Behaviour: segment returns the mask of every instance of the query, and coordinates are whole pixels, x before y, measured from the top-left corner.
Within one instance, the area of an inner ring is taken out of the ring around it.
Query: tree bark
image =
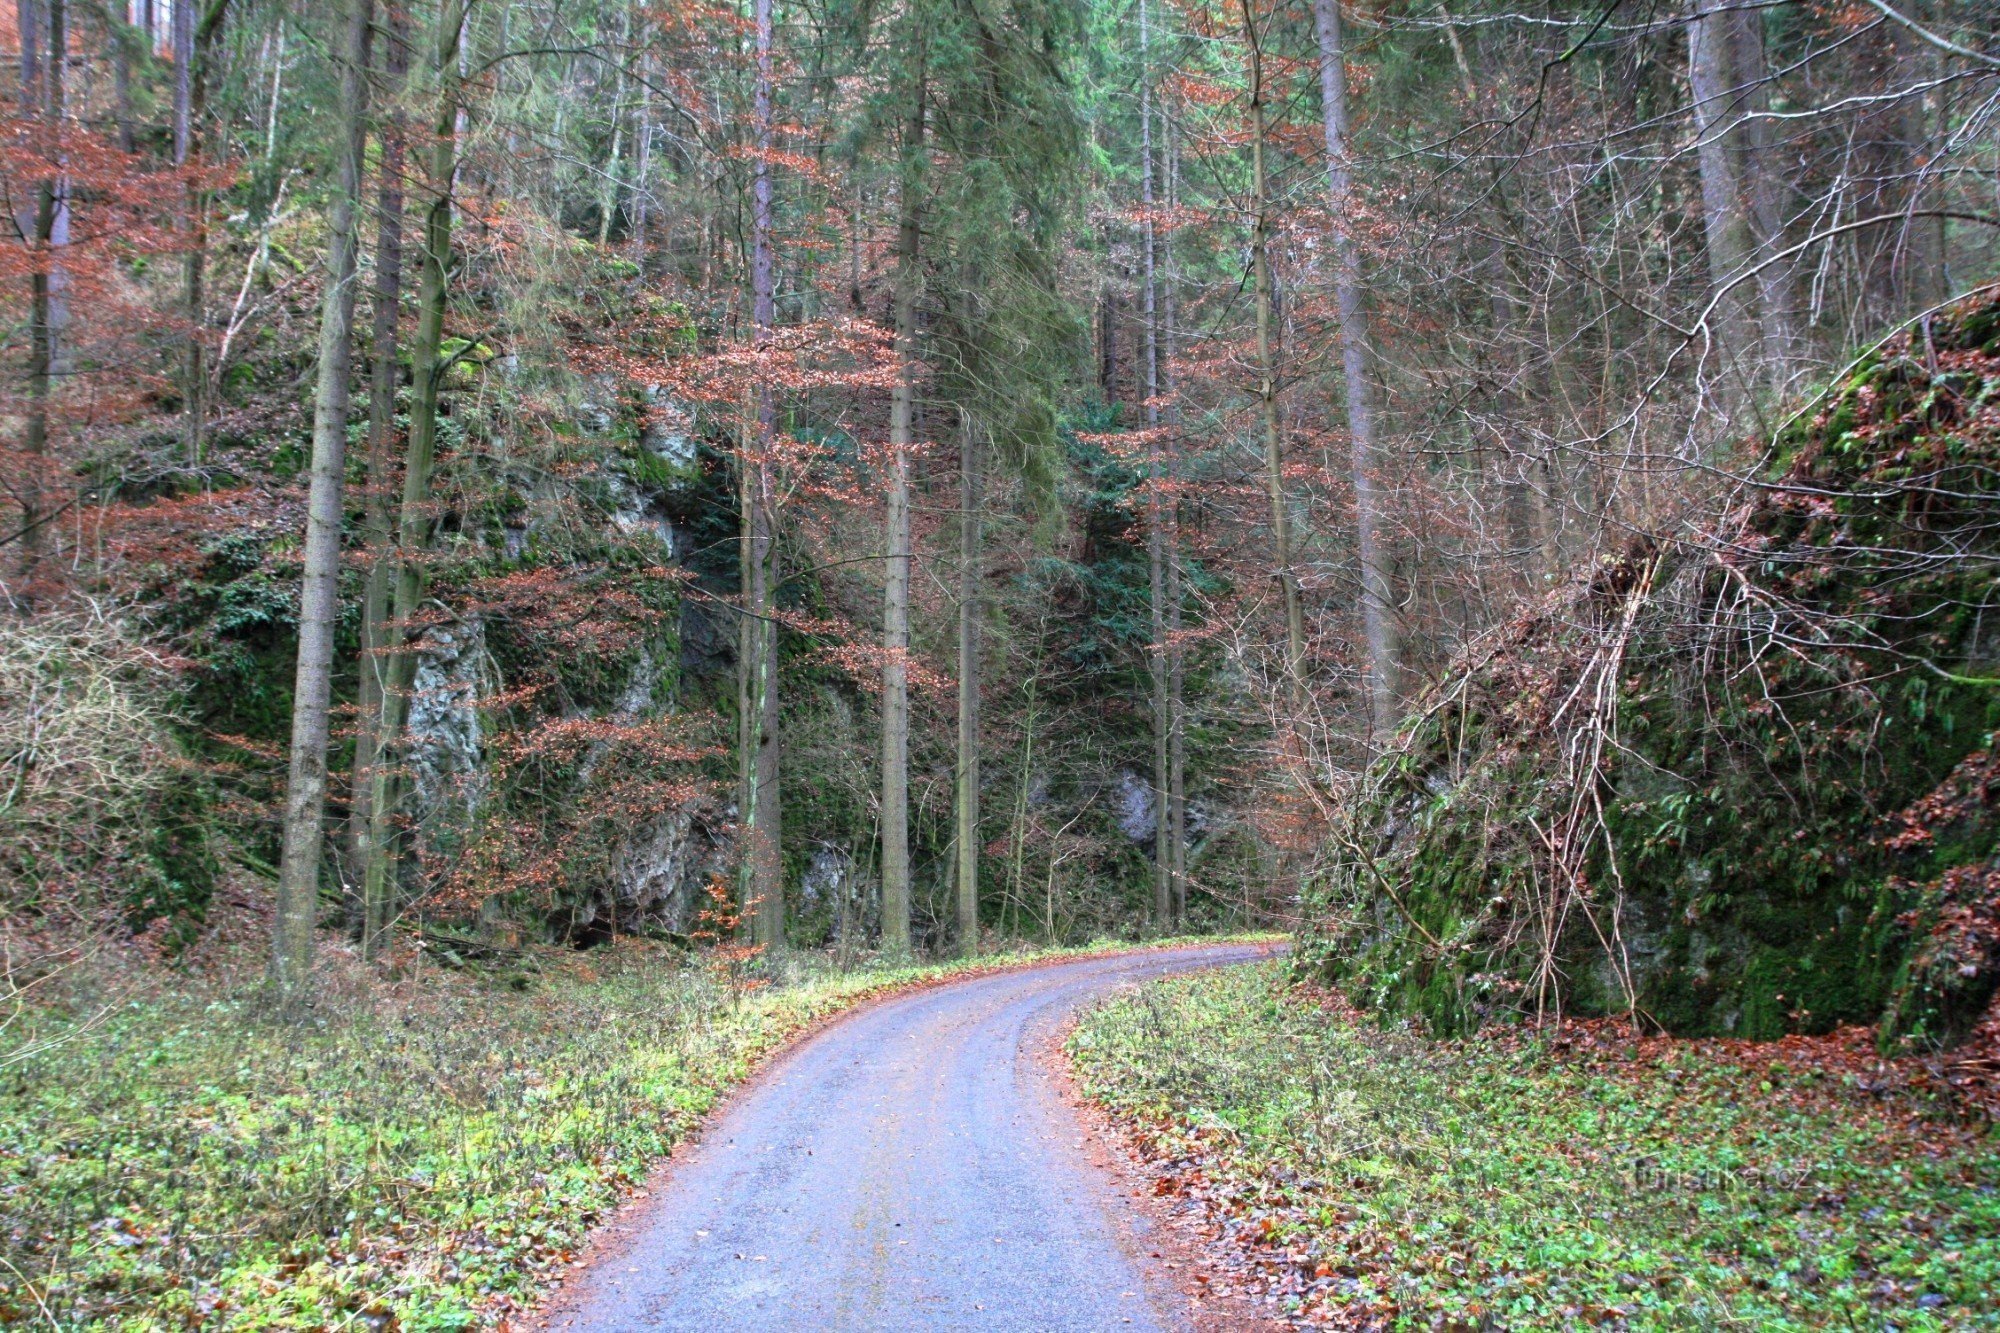
[[[183,260],[183,307],[191,331],[182,357],[183,424],[184,450],[191,463],[201,462],[205,407],[205,370],[201,339],[204,330],[203,293],[203,255],[206,239],[201,215],[205,205],[202,193],[190,179],[185,188],[185,227],[189,237],[187,252]],[[194,70],[196,59],[195,6],[187,0],[177,0],[171,11],[171,38],[174,68],[173,118],[174,165],[188,167],[194,158],[197,115]]]
[[[739,618],[736,670],[737,700],[737,799],[739,854],[737,869],[738,938],[754,943],[757,921],[754,902],[756,765],[762,711],[757,692],[757,674],[763,660],[760,627],[756,618],[754,522],[756,484],[752,422],[747,414],[738,433],[737,497],[738,511]]]
[[[45,104],[40,83],[41,55],[41,17],[44,0],[16,0],[17,26],[20,43],[21,104],[25,116],[38,115]]]
[[[888,490],[885,538],[884,649],[882,716],[882,949],[891,956],[909,953],[911,945],[911,904],[908,835],[908,693],[909,607],[912,564],[909,485],[915,399],[917,306],[921,282],[919,267],[922,175],[925,135],[926,100],[923,58],[920,48],[901,154],[899,220],[893,297],[897,378],[892,390]]]
[[[748,553],[750,561],[747,616],[753,643],[752,686],[754,758],[746,791],[743,825],[747,833],[743,887],[755,942],[773,950],[785,943],[781,843],[778,635],[771,604],[775,550],[773,469],[776,438],[775,387],[761,373],[756,392],[755,444],[748,461]],[[770,349],[775,323],[775,287],[771,175],[768,158],[773,142],[772,0],[755,0],[756,76],[754,94],[756,160],[752,177],[752,312],[755,344],[760,351]]]
[[[1166,616],[1165,480],[1160,437],[1159,388],[1159,336],[1156,255],[1152,74],[1150,59],[1150,12],[1147,0],[1140,0],[1139,17],[1141,115],[1142,306],[1144,322],[1145,410],[1148,468],[1147,528],[1151,634],[1149,661],[1153,700],[1153,781],[1155,817],[1154,916],[1156,930],[1168,931],[1175,920],[1170,805],[1171,706]]]
[[[129,154],[135,150],[133,106],[131,92],[131,51],[132,25],[114,13],[109,25],[112,51],[114,83],[114,109],[117,131],[117,140],[120,151]]]
[[[955,880],[958,952],[966,958],[979,953],[980,855],[982,849],[980,809],[980,745],[983,494],[982,451],[979,430],[968,413],[962,418],[960,486],[960,557],[957,750],[955,796]]]
[[[1249,64],[1249,108],[1251,123],[1254,222],[1252,254],[1256,315],[1256,341],[1259,377],[1258,396],[1264,441],[1265,478],[1271,512],[1273,576],[1280,586],[1285,622],[1285,648],[1282,672],[1292,724],[1302,724],[1305,713],[1305,652],[1302,595],[1294,566],[1289,509],[1283,474],[1283,446],[1276,386],[1274,293],[1269,251],[1270,232],[1263,53],[1248,0],[1239,0]]]
[[[614,89],[611,103],[612,131],[601,202],[597,244],[602,247],[608,244],[617,207],[625,125],[624,104],[626,93],[625,62],[629,57],[634,19],[630,4],[624,9],[621,48],[614,75]],[[768,117],[769,14],[766,10],[759,24],[759,49],[760,133]]]
[[[634,175],[631,199],[630,239],[641,282],[646,279],[648,256],[648,228],[650,224],[650,195],[652,168],[653,110],[651,79],[652,56],[646,41],[646,31],[642,19],[637,33],[642,51],[640,87],[634,138]]]
[[[1743,273],[1753,248],[1742,204],[1743,186],[1734,133],[1738,118],[1729,36],[1730,14],[1725,0],[1698,0],[1689,27],[1689,73],[1710,280],[1717,302],[1709,323],[1710,340],[1720,362],[1712,378],[1719,384],[1718,403],[1726,422],[1737,415],[1745,403],[1750,372],[1750,349],[1757,338],[1749,291],[1737,280]]]
[[[1397,641],[1391,569],[1382,529],[1378,483],[1379,459],[1372,391],[1367,375],[1373,351],[1362,294],[1359,247],[1354,236],[1355,211],[1350,164],[1344,48],[1338,0],[1315,0],[1315,25],[1318,44],[1330,210],[1333,220],[1337,327],[1350,438],[1350,474],[1355,499],[1357,552],[1361,571],[1361,604],[1372,744],[1381,744],[1393,733],[1397,722]]]
[[[358,923],[364,959],[375,957],[387,928],[390,904],[387,895],[367,896],[364,877],[379,749],[390,592],[395,563],[390,498],[395,472],[395,397],[399,379],[398,343],[402,278],[403,223],[407,136],[400,109],[392,109],[381,121],[371,349],[367,490],[362,507],[366,568],[362,614],[356,733],[348,825],[348,868],[359,903]],[[383,70],[391,99],[399,95],[408,63],[406,22],[401,7],[392,1],[387,16]]]
[[[1778,394],[1787,391],[1805,353],[1793,259],[1777,257],[1784,251],[1790,184],[1770,115],[1770,76],[1765,51],[1762,9],[1751,6],[1734,9],[1729,16],[1733,73],[1744,113],[1738,124],[1743,172],[1747,187],[1767,376]]]
[[[311,969],[327,781],[328,709],[338,601],[339,562],[357,260],[356,241],[365,138],[366,54],[373,8],[372,0],[350,0],[340,95],[341,140],[337,190],[330,213],[326,280],[320,333],[307,528],[305,537],[289,773],[270,974],[280,1002],[292,1003],[304,993]]]
[[[47,516],[43,513],[42,472],[48,449],[56,332],[52,295],[53,275],[52,242],[58,206],[55,157],[60,129],[53,99],[44,94],[39,55],[39,5],[37,0],[22,0],[17,9],[21,40],[21,101],[24,119],[38,118],[48,173],[36,185],[28,232],[35,252],[30,278],[27,384],[27,402],[23,432],[23,451],[28,459],[18,497],[21,511],[19,571],[24,585],[34,577],[41,558]],[[64,0],[55,0],[58,11]]]
[[[1180,531],[1180,499],[1176,487],[1180,417],[1177,371],[1177,264],[1172,228],[1160,240],[1161,278],[1161,370],[1167,432],[1165,459],[1170,494],[1164,507],[1166,561],[1165,586],[1169,705],[1169,818],[1173,911],[1176,921],[1187,920],[1186,759],[1185,659],[1181,636],[1184,626]],[[1166,207],[1172,217],[1179,199],[1179,160],[1173,122],[1162,107]]]
[[[66,41],[64,0],[52,0],[47,15],[52,58],[45,88],[40,54],[41,7],[37,0],[22,0],[17,9],[21,38],[21,102],[24,120],[39,120],[40,151],[48,171],[36,184],[28,231],[34,253],[30,282],[27,383],[27,402],[23,427],[23,451],[27,459],[18,495],[21,512],[19,571],[24,584],[32,580],[40,563],[49,515],[44,513],[43,473],[50,437],[50,406],[57,355],[58,323],[54,251],[62,203],[59,176],[63,70],[60,52]]]
[[[444,0],[438,12],[434,64],[438,98],[429,155],[429,200],[425,211],[416,330],[411,349],[412,399],[387,630],[383,646],[382,693],[369,802],[370,823],[363,865],[363,892],[367,903],[378,904],[384,926],[393,918],[395,786],[393,757],[402,736],[416,663],[410,637],[427,579],[421,556],[432,528],[431,497],[437,437],[439,390],[447,368],[441,356],[451,249],[460,85],[458,51],[472,0]]]

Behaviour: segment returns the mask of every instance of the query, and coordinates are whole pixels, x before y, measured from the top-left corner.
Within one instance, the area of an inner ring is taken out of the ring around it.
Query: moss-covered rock
[[[1990,817],[1985,748],[2000,717],[2000,582],[2000,293],[1988,292],[1868,358],[1780,440],[1773,462],[1699,539],[1662,546],[1637,541],[1463,655],[1371,771],[1313,893],[1313,931],[1300,956],[1359,999],[1449,1032],[1514,1013],[1636,1011],[1670,1032],[1768,1037],[1882,1020],[1886,1037],[1949,1044],[1977,1023],[2000,978],[1996,917],[2000,822]]]

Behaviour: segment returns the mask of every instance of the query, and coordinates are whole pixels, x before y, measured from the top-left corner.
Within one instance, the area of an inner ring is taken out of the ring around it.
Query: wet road
[[[887,1001],[846,1018],[787,1054],[741,1095],[674,1166],[623,1243],[610,1246],[553,1305],[549,1328],[585,1330],[1161,1330],[1179,1327],[1170,1286],[1146,1256],[1143,1219],[1127,1216],[1104,1174],[1086,1164],[1079,1129],[1038,1060],[1064,1017],[1089,1000],[1150,976],[1266,957],[1265,948],[1231,944],[1087,959],[974,978]]]

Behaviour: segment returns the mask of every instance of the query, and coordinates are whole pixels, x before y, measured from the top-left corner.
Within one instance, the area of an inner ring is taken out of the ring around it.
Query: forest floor
[[[415,1330],[463,1328],[503,1321],[573,1260],[588,1233],[731,1088],[818,1021],[902,987],[1053,956],[1046,950],[936,966],[840,968],[821,956],[791,954],[754,976],[633,941],[585,955],[552,950],[501,976],[416,965],[386,984],[331,948],[316,1016],[301,1029],[263,1015],[253,986],[134,968],[72,984],[63,1004],[23,1009],[0,1029],[0,1325],[57,1328],[286,1327]]]
[[[1861,1030],[1765,1044],[1630,1037],[1612,1023],[1567,1024],[1551,1037],[1506,1036],[1441,1043],[1377,1029],[1324,993],[1288,987],[1277,964],[1161,980],[1087,1013],[1067,1045],[1084,1090],[1108,1108],[1153,1176],[1153,1191],[1183,1227],[1235,1252],[1233,1287],[1300,1326],[1959,1329],[2000,1327],[2000,1135],[1960,1116],[1917,1062],[1883,1060]]]

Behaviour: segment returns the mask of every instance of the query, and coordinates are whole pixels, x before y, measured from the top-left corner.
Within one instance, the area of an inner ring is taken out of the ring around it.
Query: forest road
[[[1119,1195],[1109,1174],[1087,1160],[1082,1129],[1044,1061],[1068,1014],[1119,987],[1170,973],[1270,957],[1269,946],[1219,944],[1100,957],[994,973],[919,991],[860,1009],[787,1052],[731,1101],[692,1148],[677,1157],[637,1214],[547,1307],[547,1330],[1166,1330],[1184,1327],[1173,1286],[1147,1239],[1154,1224]]]

